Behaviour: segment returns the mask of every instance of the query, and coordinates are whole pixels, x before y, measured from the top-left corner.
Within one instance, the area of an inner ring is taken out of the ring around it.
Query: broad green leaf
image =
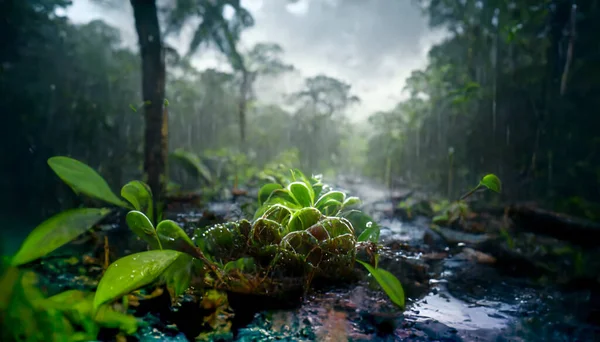
[[[303,182],[292,182],[287,187],[289,192],[295,199],[297,203],[304,207],[309,207],[313,205],[314,199],[314,194],[312,190],[308,185]]]
[[[405,308],[405,297],[404,292],[402,286],[400,282],[394,275],[387,271],[379,268],[375,268],[369,264],[359,260],[355,260],[364,266],[373,276],[378,283],[391,300],[391,301],[397,305],[401,308]]]
[[[351,224],[356,234],[361,235],[367,228],[372,227],[377,225],[373,219],[368,215],[359,210],[351,210],[343,213],[339,216],[346,218]]]
[[[30,262],[46,255],[71,241],[81,234],[88,230],[109,214],[111,210],[104,208],[100,209],[83,208],[68,210],[55,215],[45,221],[35,228],[27,237],[14,257],[11,262],[13,266],[21,265]]]
[[[273,191],[284,188],[279,184],[274,183],[270,183],[262,186],[258,193],[258,199],[259,205],[263,205],[267,200]]]
[[[342,208],[346,208],[358,205],[361,203],[360,199],[357,197],[352,196],[347,198],[343,201]]]
[[[162,249],[160,241],[157,235],[156,231],[149,218],[140,211],[130,211],[126,216],[126,222],[129,228],[138,236],[142,239],[147,242],[152,249]]]
[[[280,205],[289,209],[290,211],[295,209],[299,209],[302,207],[296,201],[289,193],[287,189],[279,189],[273,191],[265,203],[260,207],[259,207],[254,216],[254,219],[257,219],[265,214],[269,210],[271,206],[276,205]]]
[[[328,201],[333,199],[334,200],[338,202],[343,203],[346,197],[345,193],[338,191],[329,191],[321,196],[317,201],[314,206],[319,209],[322,209],[322,206]]]
[[[305,230],[315,224],[320,220],[322,216],[321,212],[317,209],[312,207],[308,207],[297,211],[293,214],[291,218],[287,227],[287,231],[290,232],[296,231]]]
[[[331,216],[335,216],[342,208],[342,202],[339,201],[335,199],[330,198],[325,201],[325,202],[321,203],[318,209],[325,215]]]
[[[121,188],[121,196],[129,201],[133,206],[137,210],[146,213],[147,217],[152,218],[154,214],[153,205],[153,199],[151,191],[148,185],[140,181],[131,181]]]
[[[312,185],[311,184],[310,180],[305,176],[303,172],[296,168],[290,170],[292,177],[292,181],[297,182],[302,182],[308,186]]]
[[[169,155],[174,160],[178,162],[189,172],[194,176],[198,178],[201,177],[205,179],[208,183],[212,183],[212,177],[210,171],[206,165],[202,162],[199,156],[193,153],[186,151],[182,149],[177,149]]]
[[[501,182],[499,178],[493,174],[488,174],[484,176],[480,182],[480,186],[483,186],[495,192],[500,193],[501,191]]]
[[[95,313],[102,304],[115,300],[118,298],[153,282],[160,278],[163,273],[182,253],[171,250],[153,250],[132,254],[117,260],[110,265],[99,282],[97,290],[94,298],[93,307]]]
[[[119,206],[126,208],[131,207],[126,202],[122,200],[114,194],[108,185],[105,179],[89,166],[81,162],[71,158],[62,156],[48,158],[48,164],[56,174],[78,194],[81,193],[94,198]]]
[[[118,312],[106,305],[101,306],[96,315],[92,317],[93,293],[88,293],[78,290],[67,290],[44,300],[43,305],[46,308],[53,308],[63,311],[69,318],[72,323],[82,326],[92,336],[96,335],[99,329],[98,325],[108,328],[117,328],[129,334],[137,332],[138,322],[134,316]]]
[[[193,274],[193,269],[194,258],[188,254],[181,254],[162,275],[163,280],[166,282],[167,288],[173,298],[182,295],[190,285]]]
[[[369,222],[366,226],[367,228],[358,236],[357,241],[362,242],[367,241],[376,243],[379,241],[380,233],[380,228],[377,224],[373,222]]]
[[[292,211],[286,207],[280,204],[276,204],[269,207],[266,211],[263,216],[264,218],[272,220],[279,223],[283,225],[287,225],[292,215]]]
[[[175,250],[186,253],[194,257],[201,257],[197,249],[192,241],[179,225],[175,222],[171,220],[164,220],[157,225],[156,232],[163,248],[168,249]]]

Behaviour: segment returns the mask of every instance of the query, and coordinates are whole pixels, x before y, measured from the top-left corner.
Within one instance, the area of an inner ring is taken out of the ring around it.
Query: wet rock
[[[449,327],[439,322],[435,321],[428,321],[424,322],[420,322],[415,324],[414,328],[422,331],[431,339],[441,341],[464,341],[457,335],[457,331],[455,328]]]
[[[491,239],[492,237],[486,234],[475,234],[462,232],[447,228],[442,227],[438,227],[434,229],[443,237],[448,244],[457,244],[462,242],[467,244],[472,245],[480,244],[486,241]]]

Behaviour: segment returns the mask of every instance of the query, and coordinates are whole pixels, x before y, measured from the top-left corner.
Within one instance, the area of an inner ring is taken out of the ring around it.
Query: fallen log
[[[547,235],[561,240],[568,241],[583,246],[600,246],[600,224],[587,220],[538,208],[528,205],[513,205],[508,208],[508,217],[511,218],[517,228],[538,234]]]

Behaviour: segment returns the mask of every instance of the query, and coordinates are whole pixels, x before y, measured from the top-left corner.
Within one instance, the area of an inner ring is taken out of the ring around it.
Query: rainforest
[[[0,187],[0,340],[5,341],[436,341],[590,341],[600,339],[600,137],[596,128],[600,103],[600,0],[551,0],[147,0],[0,0],[0,109],[2,116]]]

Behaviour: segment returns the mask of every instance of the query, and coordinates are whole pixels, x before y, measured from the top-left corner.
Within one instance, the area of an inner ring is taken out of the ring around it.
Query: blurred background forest
[[[546,207],[597,220],[600,214],[600,138],[596,129],[600,95],[600,45],[595,33],[600,32],[600,1],[544,0],[535,2],[519,0],[441,0],[421,1],[401,0],[421,9],[432,29],[443,29],[446,35],[430,49],[425,67],[411,72],[403,87],[391,90],[404,96],[395,106],[357,115],[355,108],[364,100],[360,89],[343,79],[328,74],[300,75],[281,45],[268,41],[242,47],[244,31],[255,25],[251,14],[237,1],[158,1],[158,15],[164,37],[180,33],[190,21],[194,26],[190,44],[182,51],[164,43],[165,92],[168,114],[168,152],[185,150],[197,154],[214,174],[221,160],[234,167],[241,183],[245,174],[275,162],[299,167],[307,172],[365,177],[391,187],[418,188],[455,198],[475,184],[483,174],[493,172],[503,180],[502,202],[535,201]],[[38,222],[59,210],[76,205],[77,198],[48,168],[45,160],[54,155],[67,155],[85,162],[101,173],[115,189],[129,180],[141,178],[144,171],[144,106],[142,92],[142,64],[137,45],[124,45],[120,30],[100,20],[75,25],[65,14],[72,2],[63,0],[0,1],[0,110],[3,114],[2,152],[2,217],[7,220]],[[282,95],[278,101],[262,101],[257,94],[258,85],[280,82],[283,77],[300,77],[298,89]],[[226,70],[196,67],[191,58],[205,53],[205,45],[221,52],[230,67]],[[310,2],[311,9],[320,6],[335,14],[366,4],[354,0]],[[388,1],[372,1],[367,5],[386,11],[392,17],[399,15]],[[97,0],[98,6],[119,6],[113,2]],[[178,169],[173,165],[168,171],[176,178]]]

